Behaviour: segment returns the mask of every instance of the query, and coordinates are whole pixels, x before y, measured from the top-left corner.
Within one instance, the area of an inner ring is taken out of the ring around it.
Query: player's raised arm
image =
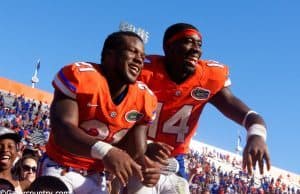
[[[215,107],[227,117],[239,124],[244,126],[247,130],[247,143],[244,149],[243,154],[243,168],[247,168],[249,174],[252,174],[252,169],[258,161],[260,172],[263,175],[264,163],[266,163],[268,171],[271,166],[269,153],[267,148],[266,139],[267,135],[267,131],[265,123],[263,119],[259,114],[254,111],[250,110],[248,106],[235,96],[232,93],[228,87],[225,87],[216,94],[210,101]]]

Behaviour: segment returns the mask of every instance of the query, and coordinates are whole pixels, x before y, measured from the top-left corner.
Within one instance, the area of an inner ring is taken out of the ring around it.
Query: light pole
[[[35,86],[39,81],[38,75],[38,71],[40,68],[40,59],[39,59],[35,67],[35,70],[33,75],[31,79],[32,87],[33,88],[35,88]]]

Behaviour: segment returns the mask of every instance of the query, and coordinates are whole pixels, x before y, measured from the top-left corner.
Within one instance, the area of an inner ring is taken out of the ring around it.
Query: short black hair
[[[140,36],[133,32],[129,31],[119,31],[111,34],[106,38],[102,49],[101,56],[101,63],[102,63],[104,58],[107,51],[108,50],[112,50],[116,49],[120,47],[120,45],[124,44],[124,36],[130,36],[138,38],[142,42],[143,42],[142,38]]]
[[[68,188],[64,182],[57,177],[51,176],[40,176],[36,178],[26,190],[27,191],[41,191],[56,192],[60,191],[61,192],[69,192]]]
[[[163,46],[165,46],[166,42],[173,36],[179,32],[180,32],[186,29],[193,29],[199,31],[196,27],[190,24],[186,23],[177,23],[172,25],[167,28],[164,34],[163,41]]]
[[[0,179],[0,191],[15,191],[15,187],[14,186],[11,182],[5,179],[1,178]]]

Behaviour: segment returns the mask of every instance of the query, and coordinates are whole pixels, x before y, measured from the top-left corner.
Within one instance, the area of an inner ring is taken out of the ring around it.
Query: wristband
[[[95,143],[91,148],[91,155],[93,158],[100,159],[102,160],[106,155],[109,151],[109,150],[113,148],[113,146],[112,145],[102,141],[99,141]]]
[[[242,123],[243,126],[246,127],[246,123],[249,115],[252,114],[258,114],[258,113],[252,110],[249,110],[244,117]]]
[[[248,140],[250,136],[255,135],[261,136],[264,140],[266,143],[267,133],[265,126],[261,124],[254,124],[250,126],[247,131],[247,140]]]
[[[178,172],[180,167],[179,168],[179,164],[177,160],[173,157],[172,158],[168,158],[167,160],[168,164],[167,166],[162,166],[160,170],[162,171],[159,173],[166,175],[170,175],[174,173],[177,173]]]

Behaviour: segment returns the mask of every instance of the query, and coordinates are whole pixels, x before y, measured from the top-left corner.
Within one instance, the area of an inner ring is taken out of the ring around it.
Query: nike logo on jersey
[[[88,103],[87,106],[90,107],[98,107],[99,105],[98,104],[94,104]]]

